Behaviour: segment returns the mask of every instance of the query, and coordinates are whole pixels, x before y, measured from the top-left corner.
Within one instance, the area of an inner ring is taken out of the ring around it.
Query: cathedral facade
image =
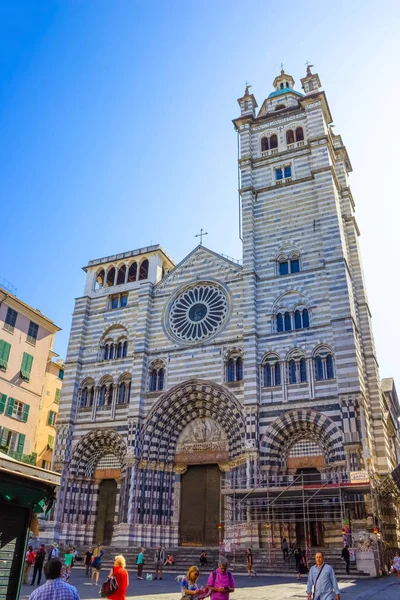
[[[177,266],[159,245],[89,261],[84,294],[75,303],[57,430],[54,468],[63,474],[52,523],[48,524],[57,540],[79,544],[103,543],[121,547],[144,545],[215,545],[221,541],[258,546],[278,542],[283,535],[308,545],[336,544],[343,534],[378,526],[394,544],[400,526],[391,485],[382,486],[399,462],[398,405],[396,397],[382,392],[358,245],[359,234],[349,182],[350,160],[340,135],[333,133],[330,109],[318,76],[309,69],[301,81],[303,93],[294,90],[294,78],[282,71],[260,109],[248,87],[239,102],[240,116],[233,121],[240,141],[239,161],[243,260],[236,262],[199,245]]]

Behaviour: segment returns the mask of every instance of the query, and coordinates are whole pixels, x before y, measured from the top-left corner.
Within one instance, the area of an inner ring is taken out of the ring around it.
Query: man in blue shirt
[[[334,571],[332,567],[324,563],[324,556],[322,552],[318,552],[315,556],[316,565],[312,566],[309,572],[307,587],[308,600],[340,600],[340,592]],[[312,593],[314,585],[314,595]]]
[[[45,575],[47,580],[45,584],[33,591],[28,600],[80,600],[80,598],[76,588],[64,582],[61,578],[62,563],[60,559],[56,558],[48,561],[44,568]]]

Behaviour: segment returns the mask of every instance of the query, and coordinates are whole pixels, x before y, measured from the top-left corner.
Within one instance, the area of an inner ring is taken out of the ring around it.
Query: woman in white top
[[[396,551],[395,555],[393,560],[392,567],[393,572],[397,572],[397,575],[400,580],[400,555],[399,551]]]

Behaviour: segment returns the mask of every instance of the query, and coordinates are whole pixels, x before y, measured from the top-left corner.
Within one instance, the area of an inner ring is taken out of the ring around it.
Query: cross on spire
[[[200,233],[195,235],[196,239],[198,237],[200,237],[200,245],[202,245],[203,240],[203,236],[208,235],[208,232],[204,232],[203,228],[201,228],[200,231]]]
[[[311,62],[307,61],[306,60],[305,66],[306,64],[306,76],[310,76],[312,75],[311,71],[311,67],[315,66],[309,63]]]
[[[284,73],[284,65],[282,62],[280,66],[281,68],[281,73]]]

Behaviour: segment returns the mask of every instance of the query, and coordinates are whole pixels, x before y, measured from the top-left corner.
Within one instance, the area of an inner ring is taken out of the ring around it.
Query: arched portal
[[[138,524],[149,525],[154,533],[156,525],[162,527],[163,539],[169,539],[171,546],[175,543],[191,545],[216,545],[218,541],[218,524],[220,517],[220,486],[222,471],[246,462],[245,437],[245,423],[242,407],[235,397],[224,386],[200,380],[192,380],[168,390],[153,407],[143,425],[140,436],[140,458],[135,497],[135,519]],[[152,503],[147,502],[147,498],[153,498]]]
[[[288,456],[294,442],[303,438],[313,440],[323,449],[325,464],[331,464],[345,459],[342,434],[333,421],[321,413],[308,409],[290,410],[271,423],[262,438],[260,447],[261,455],[261,465],[278,468],[287,468]]]

